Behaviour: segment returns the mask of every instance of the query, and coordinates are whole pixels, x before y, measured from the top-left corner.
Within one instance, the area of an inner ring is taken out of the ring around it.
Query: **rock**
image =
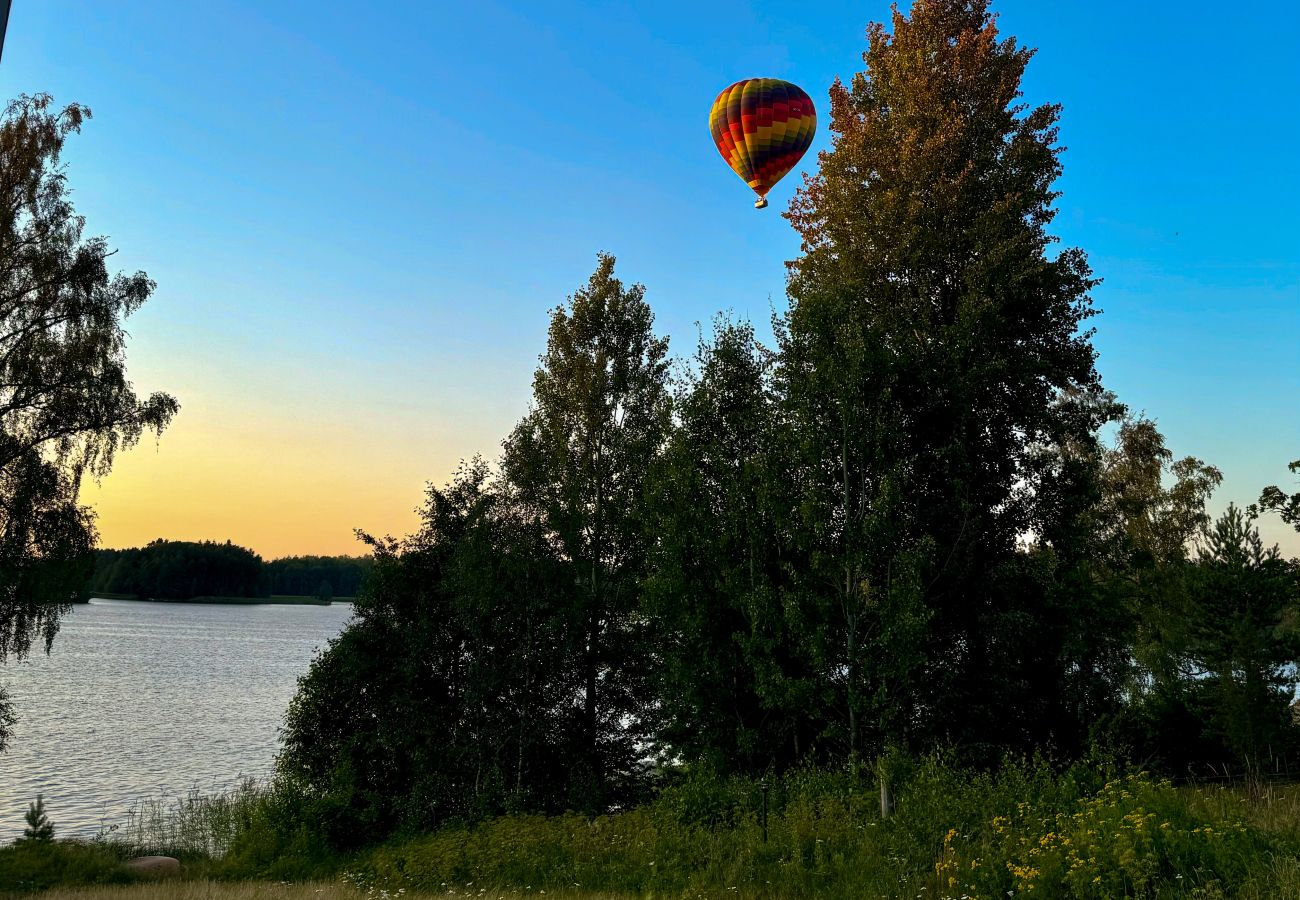
[[[180,873],[180,863],[178,859],[166,856],[143,856],[128,860],[124,863],[124,867],[137,874],[152,876],[159,876]]]

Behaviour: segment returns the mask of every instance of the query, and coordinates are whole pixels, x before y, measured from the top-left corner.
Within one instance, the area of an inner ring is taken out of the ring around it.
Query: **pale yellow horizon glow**
[[[101,548],[139,547],[154,539],[230,541],[252,549],[265,559],[294,555],[362,555],[369,551],[352,532],[358,528],[377,536],[409,534],[417,525],[415,510],[423,498],[427,482],[443,483],[463,454],[424,429],[390,423],[387,429],[327,422],[225,416],[209,407],[187,405],[158,441],[149,435],[137,446],[117,456],[112,472],[100,482],[83,485],[81,500],[96,511]]]

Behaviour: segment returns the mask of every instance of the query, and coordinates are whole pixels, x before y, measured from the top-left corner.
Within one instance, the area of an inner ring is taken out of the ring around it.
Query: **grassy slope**
[[[753,811],[752,784],[742,779],[680,786],[647,806],[591,820],[578,816],[506,816],[469,828],[447,827],[431,834],[402,838],[347,856],[331,856],[309,830],[287,835],[268,815],[267,795],[251,787],[231,801],[188,808],[190,818],[149,846],[139,834],[131,845],[183,856],[187,881],[123,887],[118,860],[135,852],[126,846],[66,845],[57,849],[57,867],[29,861],[24,875],[22,848],[0,848],[0,894],[47,888],[40,900],[80,897],[92,900],[327,898],[421,896],[581,898],[744,898],[748,900],[1001,899],[1005,896],[1087,900],[1132,896],[1175,898],[1300,898],[1300,787],[1274,787],[1257,796],[1219,787],[1175,788],[1142,775],[1109,780],[1090,772],[1055,774],[1035,765],[1013,765],[996,775],[974,775],[927,763],[913,775],[897,817],[880,822],[868,782],[829,773],[803,773],[775,785],[768,841]],[[214,860],[198,848],[220,833],[235,841],[228,855]],[[187,849],[184,837],[204,839]]]

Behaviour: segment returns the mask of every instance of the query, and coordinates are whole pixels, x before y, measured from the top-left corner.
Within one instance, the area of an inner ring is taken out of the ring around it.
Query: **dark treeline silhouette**
[[[371,569],[372,561],[369,557],[292,556],[268,561],[263,565],[269,591],[273,595],[310,596],[322,599],[357,596],[366,573]]]
[[[131,594],[147,599],[183,600],[201,596],[264,597],[269,595],[261,558],[252,551],[229,542],[195,542],[156,540],[144,547],[118,550],[100,549],[95,552],[95,570],[90,585],[90,591]]]
[[[921,0],[870,32],[865,72],[830,89],[832,144],[786,214],[802,238],[774,348],[760,347],[750,326],[720,319],[684,378],[673,380],[643,287],[623,285],[606,255],[588,282],[553,312],[529,412],[506,439],[498,469],[476,459],[427,495],[418,532],[402,541],[369,539],[376,558],[350,626],[314,663],[288,713],[281,772],[321,804],[313,817],[338,844],[510,810],[600,810],[637,801],[665,766],[757,775],[807,764],[850,768],[944,747],[971,765],[994,765],[1008,753],[1119,759],[1177,774],[1226,767],[1251,773],[1300,761],[1290,709],[1297,653],[1298,564],[1261,545],[1251,508],[1211,521],[1205,505],[1221,474],[1196,458],[1174,459],[1154,422],[1132,414],[1100,383],[1088,323],[1094,279],[1081,249],[1048,252],[1058,163],[1057,106],[1020,106],[1018,89],[1031,52],[1000,35],[982,0]],[[1262,506],[1290,514],[1285,493],[1273,488]],[[892,803],[888,766],[880,766],[883,810]]]
[[[312,596],[322,600],[355,596],[371,561],[362,557],[290,557],[266,562],[250,550],[231,543],[156,540],[144,547],[120,550],[99,549],[95,551],[95,569],[89,585],[90,592],[131,594],[148,599],[183,600],[206,596],[252,598],[280,595]]]

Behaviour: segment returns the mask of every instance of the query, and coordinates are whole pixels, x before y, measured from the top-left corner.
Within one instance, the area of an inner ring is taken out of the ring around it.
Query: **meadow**
[[[143,807],[126,825],[89,843],[28,842],[0,850],[0,890],[11,896],[149,899],[156,897],[532,896],[598,898],[925,898],[967,900],[1013,897],[1070,898],[1279,898],[1300,896],[1300,786],[1176,785],[1142,772],[1122,774],[1077,764],[1063,769],[1041,761],[1008,762],[996,772],[967,771],[936,756],[897,765],[898,811],[882,821],[872,772],[800,770],[769,782],[695,774],[665,788],[650,804],[597,817],[516,815],[401,836],[350,852],[329,851],[314,828],[311,799],[286,784],[248,784],[232,794]],[[138,853],[167,853],[183,860],[182,881],[131,885],[119,862]]]

